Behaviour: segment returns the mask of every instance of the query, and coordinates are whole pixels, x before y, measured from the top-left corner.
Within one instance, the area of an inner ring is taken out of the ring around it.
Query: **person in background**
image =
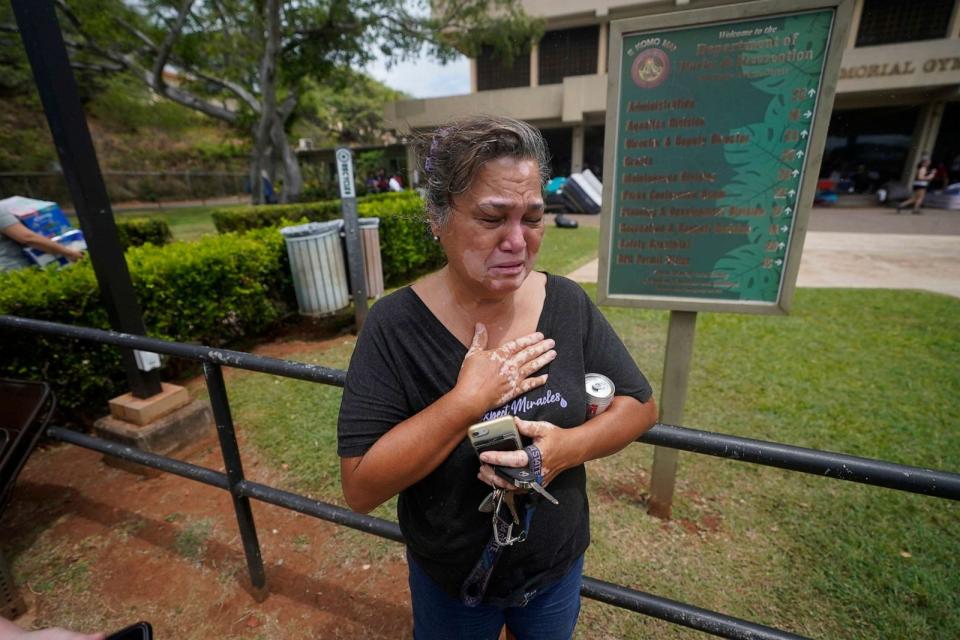
[[[929,158],[925,158],[918,163],[913,185],[913,195],[908,199],[899,203],[896,208],[898,214],[903,209],[912,205],[912,214],[922,214],[921,207],[931,180],[936,176],[936,170],[931,168],[931,162]]]
[[[950,181],[949,170],[945,162],[941,161],[936,168],[936,187],[941,190],[949,187]]]
[[[105,633],[83,634],[59,628],[52,628],[34,631],[29,631],[25,630],[18,625],[1,617],[0,618],[0,640],[104,640],[106,636]]]
[[[380,168],[377,173],[377,188],[378,192],[383,193],[389,191],[389,185],[385,170]]]
[[[0,271],[10,271],[34,265],[22,250],[24,245],[41,251],[65,257],[72,262],[82,259],[83,253],[74,249],[62,245],[29,229],[12,212],[0,209]]]
[[[388,184],[390,192],[399,192],[403,190],[402,182],[399,174],[395,174],[390,177]]]

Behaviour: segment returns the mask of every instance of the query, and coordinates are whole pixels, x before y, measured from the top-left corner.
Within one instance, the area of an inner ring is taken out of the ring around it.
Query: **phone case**
[[[148,622],[142,621],[129,626],[108,636],[106,640],[153,640],[152,626]]]
[[[519,433],[516,428],[513,417],[508,416],[476,424],[468,428],[468,438],[478,455],[485,451],[509,451],[518,449],[522,447]]]

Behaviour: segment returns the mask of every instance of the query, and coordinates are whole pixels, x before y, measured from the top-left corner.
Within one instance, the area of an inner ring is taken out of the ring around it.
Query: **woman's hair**
[[[431,222],[442,227],[448,219],[454,197],[468,190],[479,169],[488,161],[504,157],[533,160],[539,167],[541,187],[549,177],[549,161],[545,141],[538,130],[525,122],[508,117],[474,116],[453,122],[419,138],[416,146],[425,178],[427,213]]]

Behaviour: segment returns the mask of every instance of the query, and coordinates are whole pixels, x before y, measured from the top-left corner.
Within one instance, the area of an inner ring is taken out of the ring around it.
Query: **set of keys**
[[[493,533],[496,544],[500,546],[509,546],[518,542],[523,542],[526,538],[526,528],[521,520],[516,503],[516,496],[513,492],[498,488],[487,495],[479,507],[479,511],[493,514]],[[510,519],[506,520],[500,517],[503,503],[507,505],[510,515]],[[513,534],[515,528],[520,529],[517,535]]]
[[[493,468],[497,475],[510,482],[515,486],[522,489],[534,490],[550,502],[555,505],[559,504],[557,500],[537,481],[536,476],[529,468],[523,467],[514,467],[494,466]]]
[[[552,496],[536,479],[535,475],[525,467],[511,467],[493,466],[495,472],[501,477],[507,480],[517,487],[523,489],[534,490],[553,504],[559,504],[557,499]],[[482,512],[488,513],[493,511],[495,503],[499,498],[499,494],[505,493],[510,495],[508,505],[516,522],[519,522],[513,502],[512,492],[496,489],[486,496],[477,509]]]

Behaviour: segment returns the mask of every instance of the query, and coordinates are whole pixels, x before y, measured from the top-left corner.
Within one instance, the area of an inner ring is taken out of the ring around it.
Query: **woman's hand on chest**
[[[548,375],[532,376],[557,357],[554,341],[537,332],[507,342],[495,349],[487,350],[488,334],[484,324],[477,322],[473,341],[463,361],[454,392],[458,393],[474,414],[480,415],[490,409],[501,405],[546,383]]]

